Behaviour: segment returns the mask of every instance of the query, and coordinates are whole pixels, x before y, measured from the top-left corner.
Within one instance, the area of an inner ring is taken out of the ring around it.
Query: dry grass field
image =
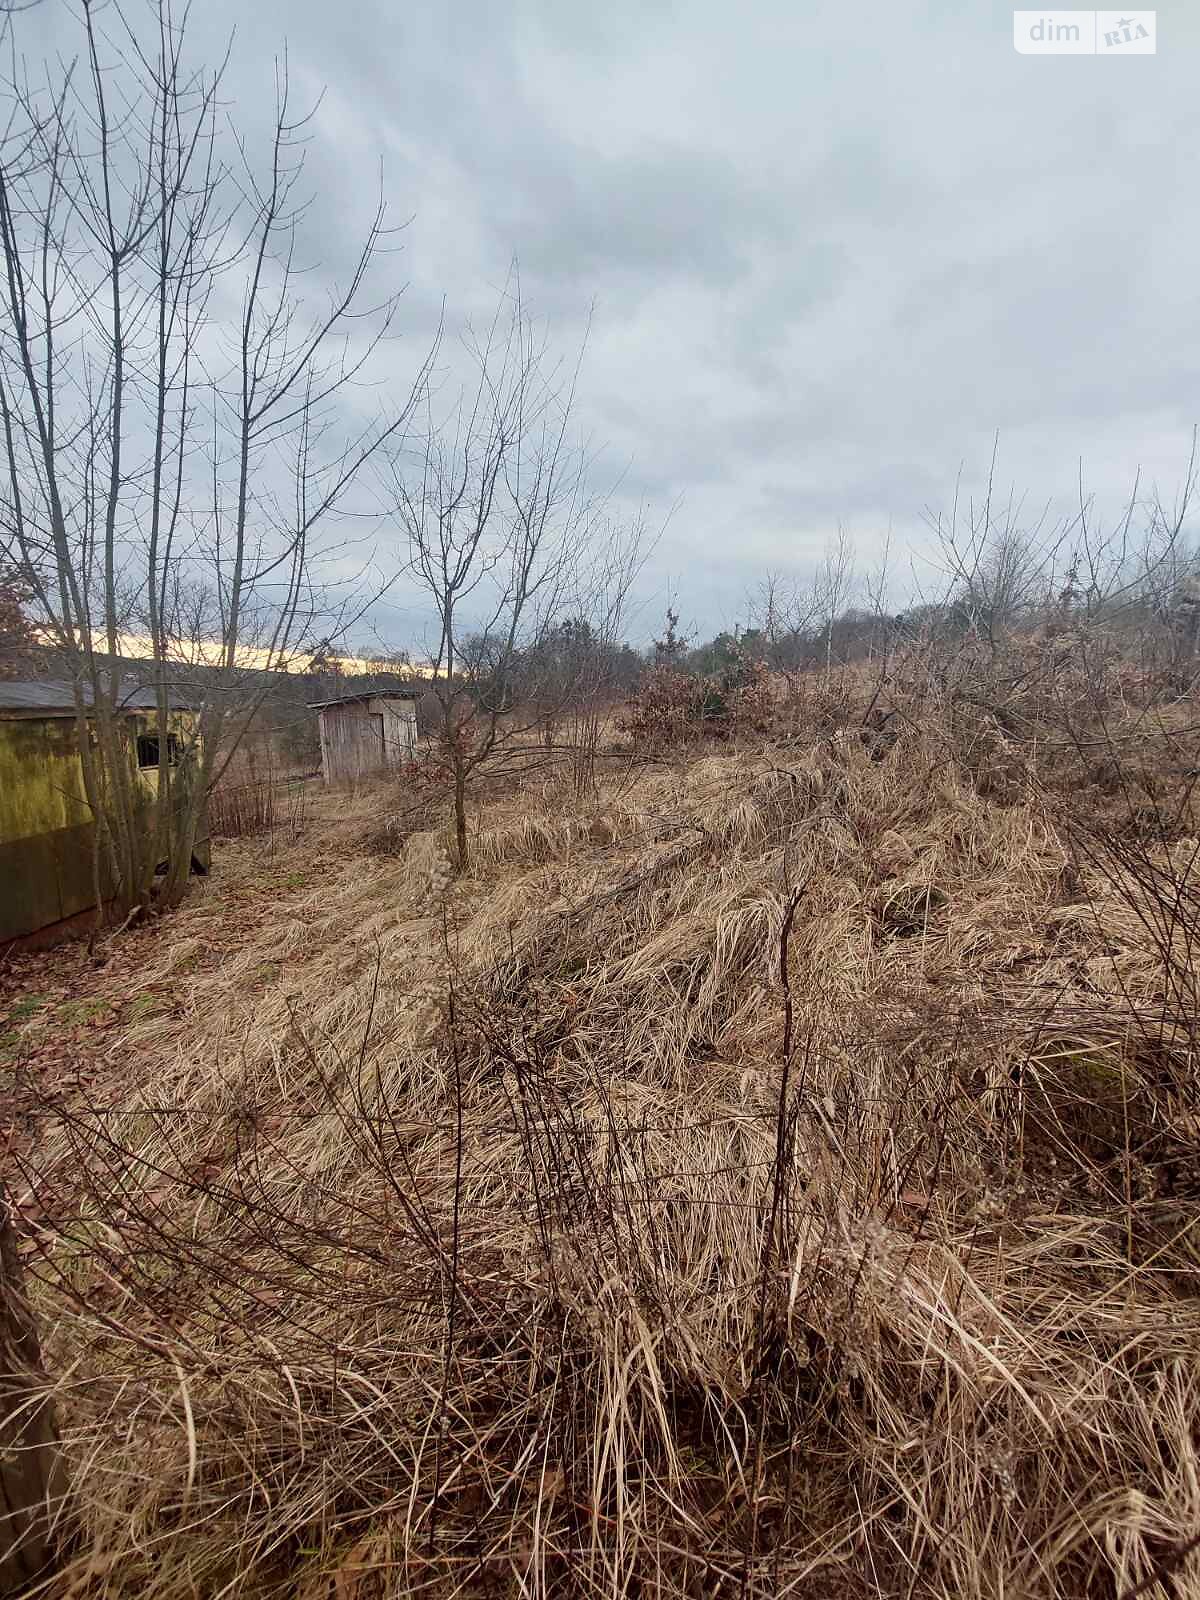
[[[26,1268],[69,1465],[66,1568],[43,1592],[77,1600],[433,1597],[938,1597],[942,1600],[1199,1596],[1200,1326],[1200,1123],[1196,1087],[1196,706],[1151,715],[1119,681],[1083,732],[1063,738],[1052,696],[952,707],[895,683],[891,743],[873,748],[858,735],[868,686],[851,684],[835,717],[808,698],[779,737],[606,763],[598,792],[583,801],[552,766],[481,801],[471,874],[453,875],[443,811],[388,827],[398,797],[384,789],[322,796],[296,836],[220,846],[214,878],[174,916],[101,947],[8,966],[7,1063],[23,1096],[9,1137]]]

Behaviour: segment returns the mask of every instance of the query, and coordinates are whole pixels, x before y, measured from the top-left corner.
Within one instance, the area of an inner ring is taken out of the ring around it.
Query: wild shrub
[[[630,735],[636,748],[658,750],[693,743],[706,735],[716,735],[728,720],[728,705],[718,690],[699,676],[668,665],[656,665],[648,669],[636,694],[629,703],[626,714],[616,720],[618,729]]]
[[[618,729],[631,735],[635,747],[656,750],[698,743],[703,740],[724,741],[741,734],[767,735],[775,721],[775,702],[769,669],[761,662],[739,655],[722,674],[710,677],[660,663],[649,668],[625,715],[617,720]]]

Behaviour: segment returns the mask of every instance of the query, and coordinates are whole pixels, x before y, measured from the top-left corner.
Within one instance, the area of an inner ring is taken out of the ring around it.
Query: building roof
[[[414,684],[393,680],[387,683],[346,693],[316,702],[308,702],[310,709],[323,709],[332,706],[378,699],[401,699],[415,701],[428,692],[431,685],[427,683]]]
[[[66,716],[75,714],[76,704],[73,683],[63,680],[0,680],[0,716],[7,712],[41,713],[46,716]],[[157,709],[157,697],[155,689],[131,686],[120,694],[120,706],[129,713]],[[189,704],[176,687],[168,690],[170,702],[175,709],[184,708]],[[85,682],[80,685],[84,706],[92,705],[91,685]]]

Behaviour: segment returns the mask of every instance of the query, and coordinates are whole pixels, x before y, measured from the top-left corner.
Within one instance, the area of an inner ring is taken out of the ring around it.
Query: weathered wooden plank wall
[[[416,747],[416,708],[413,700],[381,697],[326,706],[319,712],[323,771],[326,782],[353,780],[390,768],[397,768],[412,758]]]

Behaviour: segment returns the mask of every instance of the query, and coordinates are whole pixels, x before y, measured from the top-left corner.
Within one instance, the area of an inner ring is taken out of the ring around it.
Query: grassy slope
[[[1040,802],[984,799],[935,741],[912,735],[874,764],[856,740],[695,760],[617,782],[585,808],[551,781],[488,805],[470,880],[452,884],[441,834],[419,833],[393,858],[354,850],[381,797],[333,797],[305,837],[271,859],[278,898],[237,884],[260,846],[229,846],[214,886],[141,943],[136,969],[96,980],[118,1020],[94,1046],[108,1064],[50,1120],[25,1164],[39,1246],[30,1263],[67,1432],[82,1534],[72,1568],[78,1596],[673,1595],[1093,1596],[1119,1594],[1200,1523],[1200,1334],[1197,1131],[1183,1088],[1193,1067],[1168,1013],[1161,940],[1137,885],[1074,860]],[[788,1101],[779,1121],[786,1024],[780,933],[797,892],[787,945]],[[1200,1563],[1179,1568],[1179,1593],[1200,1593]],[[131,1006],[132,991],[170,997],[170,1008]]]

